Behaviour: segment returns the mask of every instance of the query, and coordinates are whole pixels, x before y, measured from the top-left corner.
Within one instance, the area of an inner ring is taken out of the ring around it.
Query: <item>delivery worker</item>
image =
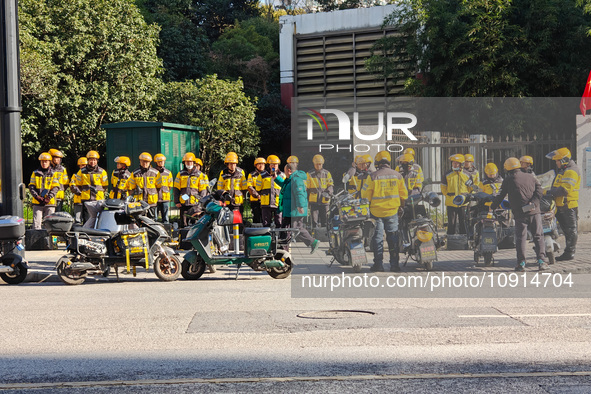
[[[77,172],[74,172],[70,180],[70,189],[73,194],[73,205],[74,219],[76,224],[82,224],[88,219],[84,217],[84,208],[82,203],[80,194],[80,190],[76,184],[77,180]],[[87,164],[88,162],[86,157],[80,157],[77,161],[77,163],[79,170],[83,169]]]
[[[566,246],[562,255],[556,258],[556,261],[566,261],[574,259],[578,237],[578,207],[579,193],[581,181],[581,172],[574,160],[572,160],[571,152],[568,148],[564,147],[551,152],[546,157],[555,161],[557,168],[557,172],[551,188],[547,193],[555,198],[557,208],[556,217],[565,236]]]
[[[163,223],[169,224],[169,209],[171,198],[171,189],[173,188],[174,184],[171,171],[166,168],[165,165],[167,158],[161,153],[155,154],[154,160],[156,163],[156,169],[159,173],[156,186],[158,190],[157,212],[156,216],[160,215],[162,224]]]
[[[319,245],[319,240],[313,238],[303,224],[303,218],[307,216],[308,203],[306,190],[307,176],[305,172],[298,170],[295,163],[288,163],[285,167],[285,178],[282,176],[275,177],[274,181],[281,189],[279,201],[280,212],[282,216],[282,228],[294,228],[300,230],[295,239],[300,240],[307,246],[311,248],[309,253],[313,254],[317,249]],[[289,251],[289,245],[288,243],[285,250]],[[290,233],[287,237],[291,237]]]
[[[199,213],[198,208],[198,203],[200,198],[206,195],[209,181],[207,175],[201,172],[201,168],[203,164],[200,158],[196,158],[192,152],[188,152],[183,157],[184,168],[176,176],[174,183],[174,201],[177,208],[180,208],[180,217],[182,227],[188,227],[190,220],[186,215],[195,215]]]
[[[249,201],[253,217],[253,223],[262,223],[262,218],[261,203],[259,193],[256,189],[255,182],[259,175],[265,172],[265,164],[268,162],[262,157],[257,157],[254,162],[255,170],[248,175],[247,184],[249,195]]]
[[[423,171],[419,165],[415,163],[414,156],[409,153],[405,153],[399,157],[399,166],[395,170],[399,172],[404,178],[407,189],[410,194],[415,194],[421,192],[424,179]],[[405,150],[405,151],[409,150],[413,152],[415,151],[410,148]]]
[[[520,160],[521,170],[525,172],[531,173],[535,175],[533,168],[533,157],[525,155],[520,157],[519,162]]]
[[[266,160],[269,165],[269,170],[258,175],[255,181],[255,186],[257,191],[260,196],[260,201],[262,212],[262,223],[264,227],[269,227],[273,222],[277,228],[281,227],[282,218],[280,212],[278,212],[279,202],[279,198],[281,191],[281,187],[274,181],[277,177],[286,178],[284,173],[279,170],[279,166],[281,162],[278,156],[274,155],[269,155]]]
[[[81,201],[87,211],[88,219],[83,226],[90,228],[94,226],[97,214],[103,208],[103,202],[108,185],[107,171],[98,166],[99,153],[91,149],[86,155],[87,161],[87,165],[83,168],[79,170],[77,174],[76,185],[80,191]]]
[[[466,154],[465,156],[464,154],[464,160],[465,158],[463,172],[468,175],[472,179],[473,185],[479,185],[481,181],[480,180],[480,176],[479,172],[474,165],[474,156],[470,154]],[[473,190],[472,187],[467,188],[470,192]]]
[[[229,152],[226,156],[224,162],[227,168],[221,171],[218,178],[217,189],[220,190],[224,190],[228,191],[231,198],[231,209],[238,208],[242,214],[243,209],[244,195],[248,187],[247,180],[244,172],[241,168],[237,166],[238,162],[238,155],[234,152]]]
[[[464,156],[460,154],[454,154],[448,158],[452,164],[452,169],[445,173],[442,179],[441,188],[442,193],[445,197],[445,202],[447,209],[448,224],[447,231],[447,235],[460,234],[466,234],[466,216],[465,205],[459,206],[453,203],[453,197],[470,192],[466,183],[471,177],[467,172],[463,171],[463,167],[465,160]],[[459,232],[457,228],[459,225]]]
[[[114,199],[125,199],[129,194],[129,181],[131,174],[128,168],[131,164],[130,158],[126,156],[119,156],[114,159],[114,161],[116,164],[116,169],[112,171],[111,182],[112,189],[109,194],[109,198]]]
[[[371,171],[369,170],[372,160],[371,156],[366,154],[367,155],[362,155],[356,156],[353,165],[346,174],[350,177],[347,183],[347,190],[349,194],[353,194],[355,198],[365,198],[361,195],[364,190],[367,190],[367,180]]]
[[[51,149],[47,152],[52,156],[51,166],[58,181],[60,187],[55,197],[56,203],[56,211],[59,212],[63,211],[63,202],[65,194],[65,190],[69,187],[69,180],[68,176],[67,171],[63,165],[62,166],[62,161],[64,156],[62,152],[57,149]]]
[[[140,167],[133,172],[129,182],[129,188],[130,192],[134,197],[136,201],[144,201],[148,203],[150,207],[147,213],[149,218],[156,219],[156,208],[158,200],[158,192],[157,185],[159,181],[160,173],[155,169],[151,167],[152,157],[148,152],[144,152],[139,155]]]
[[[370,270],[373,272],[384,272],[383,261],[383,240],[385,231],[390,257],[390,270],[393,272],[400,272],[399,259],[398,232],[398,212],[400,207],[404,205],[404,201],[408,198],[408,191],[405,185],[405,182],[401,174],[391,168],[391,156],[389,152],[385,151],[381,151],[376,154],[374,164],[377,170],[371,174],[368,183],[368,196],[370,203],[370,209],[371,217],[376,221],[376,226],[373,240],[374,263]]]
[[[308,172],[307,177],[307,184],[308,198],[310,205],[312,220],[312,228],[318,228],[327,223],[328,210],[330,199],[333,193],[334,182],[331,173],[322,167],[325,161],[323,156],[318,154],[313,157],[314,170]]]
[[[521,166],[519,161],[516,157],[511,157],[506,160],[504,164],[504,168],[507,174],[502,183],[501,189],[491,205],[491,209],[496,209],[507,194],[515,220],[515,231],[517,262],[516,271],[521,272],[525,271],[526,262],[525,257],[527,237],[528,228],[533,237],[538,268],[540,270],[548,269],[547,264],[543,261],[546,259],[545,250],[545,246],[542,223],[540,212],[540,200],[542,196],[542,188],[538,180],[531,174],[521,171]]]
[[[488,194],[496,196],[500,191],[503,179],[499,174],[498,167],[493,163],[489,163],[485,166],[484,173],[485,171],[485,176],[480,185],[481,190]],[[490,202],[486,204],[490,207]]]
[[[55,212],[56,206],[56,201],[55,197],[60,188],[59,180],[62,177],[58,177],[51,166],[52,155],[44,151],[38,158],[40,166],[32,173],[28,187],[32,196],[33,212],[33,229],[42,229],[43,218]]]

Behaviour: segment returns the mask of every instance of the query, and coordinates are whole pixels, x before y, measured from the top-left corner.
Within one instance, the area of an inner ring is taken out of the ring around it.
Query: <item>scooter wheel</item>
[[[290,276],[292,270],[293,264],[291,259],[291,255],[287,252],[283,250],[277,250],[275,257],[276,260],[282,260],[286,266],[282,268],[274,267],[269,268],[267,272],[272,278],[277,279],[284,279]]]
[[[488,267],[488,266],[492,266],[494,263],[494,258],[492,253],[485,253],[484,256],[484,265]]]
[[[202,258],[198,256],[195,264],[190,264],[187,260],[183,260],[182,264],[181,273],[182,277],[187,280],[196,280],[200,278],[203,274],[206,268],[205,262]]]
[[[548,260],[548,264],[555,264],[555,257],[554,252],[548,252],[547,255]]]
[[[57,268],[57,272],[58,276],[63,283],[70,285],[77,285],[82,284],[85,280],[87,275],[86,272],[80,272],[82,273],[72,271],[68,266],[67,263],[71,260],[69,256],[62,256],[58,261]]]
[[[11,285],[20,283],[24,281],[28,273],[28,269],[25,264],[17,264],[17,270],[13,273],[4,273],[0,274],[0,278],[6,283]]]
[[[175,256],[168,256],[168,258],[161,254],[155,259],[154,265],[154,271],[156,275],[160,280],[165,281],[173,281],[177,279],[181,273],[181,263],[179,259]]]

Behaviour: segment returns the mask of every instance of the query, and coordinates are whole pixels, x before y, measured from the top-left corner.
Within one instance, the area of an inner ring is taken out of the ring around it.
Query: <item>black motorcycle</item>
[[[18,284],[24,281],[28,272],[28,267],[27,263],[22,256],[15,252],[15,250],[20,251],[24,250],[23,238],[25,234],[25,222],[22,218],[14,216],[0,216],[0,278],[8,284]]]
[[[329,207],[329,222],[327,226],[327,232],[329,243],[329,249],[325,254],[333,256],[330,266],[336,261],[340,264],[346,266],[352,266],[354,272],[360,272],[363,265],[367,263],[365,244],[367,230],[364,224],[368,219],[369,215],[369,201],[365,199],[356,199],[354,195],[348,194],[343,190],[332,197]]]
[[[181,260],[176,252],[162,243],[170,241],[170,237],[163,225],[145,216],[149,206],[145,201],[139,202],[121,202],[122,211],[115,213],[114,218],[117,225],[126,225],[136,228],[117,231],[113,231],[106,229],[92,229],[73,224],[73,218],[67,212],[60,212],[47,216],[44,221],[44,225],[52,235],[65,236],[68,244],[67,249],[68,254],[59,259],[55,268],[60,279],[65,283],[71,285],[82,284],[88,275],[98,275],[109,276],[111,266],[119,279],[118,267],[126,267],[129,273],[131,269],[135,275],[137,266],[144,267],[147,271],[152,264],[156,275],[162,281],[172,281],[177,279],[181,272]]]
[[[425,204],[418,204],[424,202],[435,208],[440,205],[441,201],[436,192],[422,192],[409,195],[402,210],[402,216],[400,221],[399,240],[401,248],[400,250],[407,255],[404,263],[405,267],[410,258],[429,271],[433,269],[433,264],[437,259],[437,250],[442,247],[445,243],[443,239],[439,237],[437,225],[433,221],[427,211]]]

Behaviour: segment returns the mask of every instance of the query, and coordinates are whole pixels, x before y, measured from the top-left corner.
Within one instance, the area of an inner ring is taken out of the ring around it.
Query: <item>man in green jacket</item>
[[[311,255],[315,252],[319,245],[319,241],[313,238],[306,229],[303,223],[303,218],[307,216],[308,203],[306,186],[307,174],[302,171],[298,171],[296,164],[288,163],[285,167],[284,172],[286,178],[278,177],[274,180],[281,188],[279,208],[283,216],[281,225],[282,229],[291,227],[299,230],[299,234],[296,238],[311,248]]]

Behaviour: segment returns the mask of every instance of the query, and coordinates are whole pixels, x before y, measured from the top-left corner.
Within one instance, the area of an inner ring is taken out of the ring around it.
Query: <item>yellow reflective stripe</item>
[[[571,184],[574,186],[576,183],[576,179],[570,178],[562,178],[561,181],[564,182]]]

